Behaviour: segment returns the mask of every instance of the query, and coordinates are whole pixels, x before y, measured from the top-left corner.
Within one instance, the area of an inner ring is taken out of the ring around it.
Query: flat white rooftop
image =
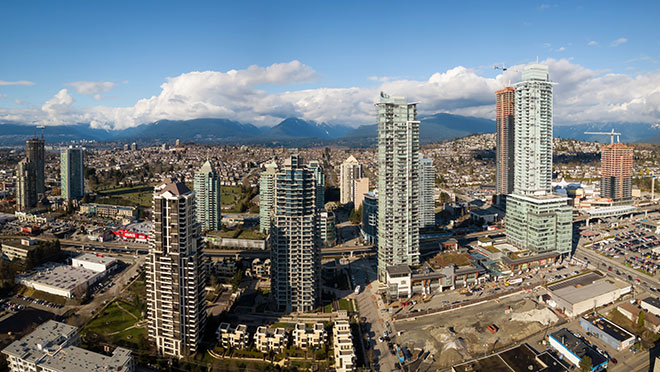
[[[76,267],[65,265],[49,264],[41,266],[26,274],[21,276],[20,279],[25,280],[60,289],[68,290],[72,290],[87,282],[100,273],[81,267]]]
[[[95,254],[89,253],[84,253],[72,259],[75,260],[93,263],[102,264],[107,266],[111,264],[116,261],[116,259],[112,257],[99,256]]]

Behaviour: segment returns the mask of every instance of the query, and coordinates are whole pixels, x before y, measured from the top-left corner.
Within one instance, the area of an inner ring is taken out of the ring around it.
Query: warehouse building
[[[620,351],[632,346],[635,342],[635,336],[623,328],[613,323],[607,319],[601,316],[588,315],[580,318],[579,323],[582,328],[591,333],[596,337],[615,349]]]
[[[643,299],[640,304],[642,308],[653,314],[657,316],[660,316],[660,301],[656,298],[652,297],[648,297],[644,299]]]
[[[476,372],[481,371],[522,372],[527,372],[531,371],[538,372],[565,372],[569,370],[569,364],[556,358],[552,353],[545,351],[539,354],[527,344],[522,344],[497,353],[456,365],[452,367],[452,372]]]
[[[585,312],[615,301],[623,295],[631,292],[631,286],[617,279],[604,277],[602,274],[595,272],[587,272],[589,273],[579,275],[547,286],[552,299],[548,304],[560,310],[570,317],[576,317]]]
[[[90,253],[86,253],[78,256],[72,259],[72,267],[81,267],[95,272],[104,273],[108,271],[114,267],[118,262],[115,258],[111,257],[104,257],[103,255],[99,255]]]
[[[15,372],[25,371],[42,372],[93,372],[110,371],[133,372],[135,368],[132,355],[128,349],[116,348],[110,356],[93,352],[78,347],[80,337],[76,327],[51,320],[42,324],[34,331],[20,340],[15,341],[1,352],[6,356],[10,371]]]
[[[607,370],[608,359],[604,356],[584,343],[581,339],[577,337],[565,328],[563,328],[558,331],[549,335],[548,337],[551,348],[557,351],[562,356],[564,360],[567,360],[575,366],[579,366],[580,361],[586,356],[590,357],[592,361],[591,372],[597,372]]]
[[[85,268],[54,264],[46,264],[35,269],[25,274],[17,276],[16,282],[30,288],[44,292],[68,298],[80,297],[86,294],[89,287],[97,282],[103,277],[103,273],[90,270]]]

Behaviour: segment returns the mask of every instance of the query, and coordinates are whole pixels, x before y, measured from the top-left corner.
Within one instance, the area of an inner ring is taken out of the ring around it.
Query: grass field
[[[234,186],[221,186],[221,204],[226,205],[231,205],[235,204],[239,200],[240,200],[243,195],[240,187]]]
[[[345,310],[349,312],[349,313],[354,311],[353,305],[352,302],[346,299],[340,299],[338,300],[339,306],[339,310]]]
[[[105,308],[106,309],[85,326],[81,332],[83,335],[91,332],[95,333],[102,337],[110,343],[121,346],[136,347],[145,344],[147,337],[147,332],[146,328],[139,327],[134,327],[141,318],[141,311],[136,307],[128,303],[121,301],[115,301]]]
[[[145,207],[149,207],[152,205],[153,193],[153,186],[149,185],[141,185],[137,186],[100,190],[96,191],[99,196],[97,202],[102,203],[125,205],[137,205]]]
[[[448,265],[453,264],[459,267],[464,266],[469,264],[469,261],[465,254],[459,253],[440,253],[433,258],[428,261],[434,266],[439,266],[443,267]]]

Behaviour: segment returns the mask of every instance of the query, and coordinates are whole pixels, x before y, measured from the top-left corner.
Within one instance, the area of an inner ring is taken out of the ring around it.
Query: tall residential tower
[[[355,193],[355,182],[363,177],[363,169],[361,164],[351,155],[340,165],[340,202],[343,204],[354,203],[357,196]]]
[[[194,189],[196,196],[196,209],[197,219],[204,231],[217,230],[221,229],[221,192],[220,177],[210,161],[206,161],[199,170],[195,173],[194,180]]]
[[[147,264],[147,280],[148,324],[149,338],[154,341],[160,354],[178,357],[192,354],[197,350],[202,340],[206,321],[206,305],[205,292],[206,272],[203,260],[202,244],[199,225],[196,221],[195,210],[195,193],[190,190],[182,182],[172,179],[154,188],[153,209],[153,217],[154,227],[149,240],[150,249]]]
[[[265,166],[266,170],[260,174],[260,197],[259,201],[260,209],[260,233],[268,233],[270,229],[271,215],[274,206],[275,186],[275,179],[278,169],[277,164],[273,161]]]
[[[378,204],[378,277],[381,282],[385,282],[387,267],[400,264],[419,265],[419,227],[420,223],[419,202],[419,123],[416,119],[416,103],[408,103],[404,97],[390,97],[382,92],[380,102],[376,104],[378,117],[378,189],[379,193]]]
[[[61,150],[60,157],[61,183],[61,196],[66,199],[80,199],[84,194],[84,173],[83,150],[84,149],[70,146]]]
[[[507,87],[496,92],[496,196],[498,204],[503,204],[506,195],[513,192],[514,174],[514,137],[515,89],[511,87]]]
[[[435,203],[434,198],[435,176],[435,168],[433,165],[433,160],[429,158],[423,158],[420,153],[420,210],[421,222],[420,227],[431,227],[435,226]]]
[[[271,293],[278,311],[295,312],[310,311],[316,307],[320,298],[320,277],[321,263],[319,225],[318,226],[319,210],[317,200],[318,187],[317,174],[318,167],[314,165],[305,165],[299,155],[295,154],[286,160],[275,178],[274,206],[271,213],[270,232],[271,262]]]
[[[44,174],[45,162],[45,156],[44,139],[35,137],[26,141],[26,158],[34,164],[36,180],[36,193],[43,195],[45,192],[45,178]]]
[[[621,143],[608,144],[601,147],[601,197],[610,199],[616,203],[623,203],[632,201],[632,181],[633,159],[633,148]]]
[[[535,64],[525,68],[522,75],[522,81],[515,85],[514,174],[514,192],[507,196],[506,233],[508,241],[515,246],[537,253],[556,252],[562,254],[570,253],[572,246],[572,210],[566,198],[552,193],[551,183],[552,175],[553,107],[553,84],[549,79],[548,66]]]

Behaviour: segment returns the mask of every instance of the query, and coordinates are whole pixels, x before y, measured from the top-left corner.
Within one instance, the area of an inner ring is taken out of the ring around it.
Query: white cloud
[[[564,48],[563,46],[559,48],[555,51],[561,52],[565,51],[565,47]]]
[[[81,94],[88,95],[97,95],[100,93],[109,91],[117,85],[113,82],[97,81],[76,81],[65,84],[71,87],[77,92]]]
[[[31,86],[35,85],[35,83],[30,81],[25,80],[15,81],[8,81],[0,80],[0,86]]]
[[[263,67],[253,66],[243,69],[224,72],[210,71],[194,71],[165,79],[159,94],[138,100],[133,106],[121,107],[97,106],[85,109],[76,108],[72,97],[66,89],[61,90],[40,108],[24,108],[0,109],[0,121],[19,117],[26,122],[40,121],[49,124],[88,122],[99,128],[125,128],[162,119],[189,119],[207,117],[225,118],[262,125],[271,125],[291,116],[322,122],[353,125],[375,123],[374,104],[380,91],[419,102],[418,108],[421,115],[446,112],[490,118],[494,118],[494,92],[509,83],[518,81],[524,65],[515,65],[496,77],[486,77],[467,67],[459,66],[433,74],[424,80],[386,79],[378,78],[373,86],[361,87],[303,89],[272,93],[263,89],[266,85],[283,86],[314,81],[319,76],[312,68],[296,61]],[[548,59],[542,62],[549,66],[551,80],[558,83],[555,88],[555,124],[596,122],[656,122],[660,117],[660,71],[639,74],[635,76],[585,68],[569,59]]]
[[[627,38],[621,37],[611,42],[610,45],[612,47],[616,47],[627,42],[628,40]]]
[[[593,40],[591,41],[589,41],[587,45],[590,46],[594,46],[598,45],[598,42]]]

